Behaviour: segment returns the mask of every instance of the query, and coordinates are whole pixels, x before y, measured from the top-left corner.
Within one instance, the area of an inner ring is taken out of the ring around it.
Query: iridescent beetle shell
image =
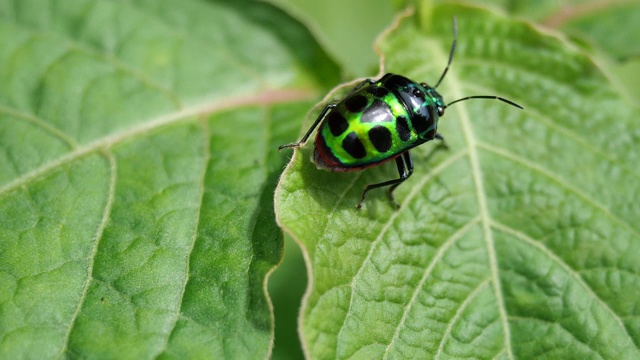
[[[320,168],[335,171],[354,171],[376,165],[388,160],[393,159],[412,148],[435,138],[439,117],[443,115],[445,106],[443,99],[436,90],[426,85],[415,82],[405,77],[389,73],[376,81],[365,82],[355,90],[328,110],[317,133],[313,161]]]

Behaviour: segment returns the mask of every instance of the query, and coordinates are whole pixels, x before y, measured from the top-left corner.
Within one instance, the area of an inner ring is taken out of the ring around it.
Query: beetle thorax
[[[426,84],[421,84],[398,75],[394,75],[388,79],[386,85],[392,88],[404,104],[411,117],[411,121],[418,133],[418,137],[423,141],[433,140],[437,132],[437,128],[439,117],[444,111],[445,106],[442,98],[436,90]]]

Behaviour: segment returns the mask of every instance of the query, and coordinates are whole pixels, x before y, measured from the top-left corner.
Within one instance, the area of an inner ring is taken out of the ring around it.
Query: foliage
[[[297,260],[289,250],[270,287],[275,303],[276,335],[274,351],[274,313],[265,285],[283,255],[283,230],[298,241],[310,275],[300,318],[300,339],[306,355],[312,358],[532,358],[639,358],[640,326],[637,308],[640,234],[637,188],[640,133],[634,123],[638,113],[637,23],[629,23],[640,7],[630,2],[573,2],[560,9],[556,2],[542,2],[535,9],[498,0],[476,6],[414,2],[417,11],[402,14],[392,26],[389,4],[330,1],[322,9],[305,1],[141,0],[0,0],[0,251],[0,358],[235,358],[299,358],[297,339],[283,339],[278,334],[294,334],[298,300],[293,293],[304,285],[304,269],[288,266]],[[277,153],[277,145],[294,141],[308,126],[323,104],[313,107],[334,86],[354,75],[375,77],[376,60],[371,54],[358,58],[383,29],[391,27],[375,44],[385,69],[433,84],[446,64],[454,14],[459,24],[458,50],[449,74],[438,90],[448,101],[474,94],[499,94],[524,105],[523,112],[495,101],[467,101],[450,107],[439,128],[450,146],[446,151],[427,143],[413,152],[417,170],[396,192],[402,208],[396,212],[382,191],[372,191],[361,211],[354,209],[364,185],[396,176],[394,167],[387,165],[357,173],[339,174],[317,170],[309,160],[312,144],[299,151]]]

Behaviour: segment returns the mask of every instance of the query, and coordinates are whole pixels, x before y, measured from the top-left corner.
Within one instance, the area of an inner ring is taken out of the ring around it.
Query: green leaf
[[[640,15],[640,2],[627,0],[613,1],[585,0],[569,0],[560,2],[555,0],[527,1],[518,2],[501,0],[472,0],[472,2],[497,7],[514,15],[526,18],[537,22],[546,27],[562,30],[577,37],[584,39],[601,48],[613,58],[620,59],[640,54],[640,43],[638,43],[636,35],[640,29],[640,22],[636,21]]]
[[[1,1],[0,6],[0,239],[0,358],[242,358],[265,358],[271,351],[273,335],[273,316],[265,290],[265,278],[282,256],[282,235],[273,218],[273,189],[286,158],[275,151],[278,145],[296,135],[299,120],[325,88],[336,81],[338,70],[303,25],[268,4],[250,1],[141,0],[115,1],[53,0]]]
[[[636,81],[640,74],[635,63],[640,55],[640,43],[636,41],[637,35],[640,31],[640,22],[636,21],[640,15],[640,3],[632,1],[611,1],[585,0],[520,2],[508,2],[501,0],[473,0],[474,3],[480,3],[498,7],[514,15],[537,21],[544,27],[561,30],[574,39],[577,44],[584,47],[595,56],[608,75],[621,92],[627,95],[628,100],[640,106],[640,82]]]
[[[388,164],[354,173],[335,173],[318,170],[310,161],[311,145],[296,152],[276,191],[276,214],[282,227],[304,245],[311,279],[302,309],[301,334],[306,354],[313,358],[588,358],[621,359],[640,358],[640,309],[636,306],[640,290],[640,225],[639,189],[640,133],[637,126],[638,111],[623,100],[590,58],[572,44],[537,28],[484,10],[459,6],[439,6],[404,20],[379,43],[386,60],[385,70],[434,84],[446,64],[452,36],[452,18],[457,15],[459,31],[457,51],[450,71],[438,90],[448,102],[470,95],[501,95],[524,106],[521,111],[497,101],[469,100],[452,106],[440,121],[439,132],[446,138],[449,150],[440,150],[432,142],[412,150],[416,171],[395,193],[402,208],[396,212],[382,189],[370,192],[361,211],[354,209],[365,185],[397,177],[394,165]]]

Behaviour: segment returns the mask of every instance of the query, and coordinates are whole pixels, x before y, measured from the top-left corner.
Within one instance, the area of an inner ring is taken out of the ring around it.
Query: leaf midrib
[[[475,185],[480,220],[483,230],[484,238],[486,245],[494,292],[502,326],[504,335],[504,344],[509,360],[514,358],[511,346],[510,331],[505,305],[500,282],[496,252],[491,224],[491,217],[489,213],[483,180],[483,175],[478,154],[478,145],[469,117],[466,106],[459,106],[457,110],[460,123],[467,146],[473,181]],[[448,80],[455,98],[461,98],[465,96],[461,90],[462,84],[455,71],[451,71]],[[442,51],[437,51],[437,56],[444,58]]]
[[[479,221],[483,229],[491,271],[491,280],[494,284],[494,291],[504,332],[505,346],[509,360],[514,358],[511,347],[510,333],[504,301],[499,280],[496,252],[491,227],[491,221],[482,179],[483,176],[477,151],[477,143],[465,105],[459,105],[458,111],[467,147],[466,155],[468,156],[471,166],[471,170],[476,190],[476,195],[479,211]],[[400,211],[396,211],[387,223],[376,240],[372,242],[368,253],[350,285],[351,294],[348,313],[353,304],[355,285],[364,266],[371,256],[376,246],[389,226],[397,216]],[[461,81],[450,68],[448,74],[447,81],[450,85],[453,94],[458,98],[464,97],[461,87]],[[434,50],[434,57],[445,64],[448,57],[438,46],[431,46]],[[337,336],[338,340],[344,328],[347,316],[345,316]],[[395,333],[385,352],[386,356],[395,339]],[[441,170],[445,168],[451,161],[446,161],[437,168]],[[403,314],[403,321],[408,311],[409,303]],[[405,200],[404,204],[412,198],[411,193]],[[412,194],[422,187],[415,186]],[[339,353],[340,341],[335,354]],[[398,332],[401,322],[396,330]],[[434,168],[431,173],[435,172]]]
[[[309,89],[295,89],[267,90],[249,95],[240,95],[196,104],[142,123],[125,131],[104,137],[98,140],[76,148],[58,159],[24,174],[13,181],[8,183],[0,188],[0,196],[27,185],[47,174],[85,156],[102,150],[107,151],[116,145],[130,139],[158,129],[167,126],[182,122],[197,121],[197,119],[206,117],[216,113],[244,106],[261,105],[265,106],[274,104],[300,101],[313,99],[315,92]]]
[[[483,176],[477,149],[484,148],[506,158],[510,158],[552,179],[562,187],[570,191],[595,208],[609,216],[611,220],[617,222],[635,234],[639,234],[632,226],[616,216],[604,206],[581,191],[560,178],[552,175],[541,167],[513,155],[508,151],[477,141],[465,106],[461,106],[457,109],[460,116],[460,122],[468,149],[473,178],[476,185],[476,192],[483,229],[485,236],[492,275],[491,275],[501,320],[503,325],[507,355],[510,359],[514,359],[511,345],[509,324],[498,272],[497,260],[492,228],[501,229],[515,236],[521,240],[541,250],[551,259],[555,261],[581,285],[613,318],[632,345],[634,344],[632,339],[619,316],[595,292],[576,272],[556,255],[540,243],[535,241],[524,234],[492,220],[487,205],[483,182]],[[448,78],[453,93],[459,98],[465,96],[461,90],[462,83],[453,70]],[[441,51],[437,54],[442,56]]]

